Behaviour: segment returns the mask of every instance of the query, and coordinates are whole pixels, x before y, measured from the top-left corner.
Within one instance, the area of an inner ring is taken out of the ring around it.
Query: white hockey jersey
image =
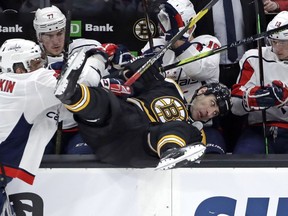
[[[195,91],[205,83],[218,82],[219,80],[219,70],[220,54],[215,54],[215,55],[192,62],[177,68],[166,71],[164,75],[168,78],[175,80],[181,88],[187,101],[190,102],[193,95]],[[220,47],[221,45],[219,41],[216,37],[209,35],[202,35],[195,38],[191,41],[191,46],[184,51],[180,56],[176,56],[174,51],[170,50],[164,53],[163,60],[163,66],[171,64],[209,50]],[[166,42],[162,37],[153,39],[154,46],[160,48],[166,44]],[[141,51],[143,53],[150,48],[148,43]]]
[[[87,59],[87,61],[79,78],[78,83],[84,84],[88,86],[97,86],[99,83],[101,78],[109,74],[108,71],[104,70],[97,70],[98,61],[100,61],[98,59],[92,56],[91,57]],[[101,46],[101,43],[95,40],[82,38],[77,39],[73,40],[71,44],[69,44],[68,53],[69,57],[71,55],[80,49],[85,49],[85,51]],[[67,119],[63,120],[63,129],[69,129],[77,126],[77,124],[73,117],[73,115],[71,112],[69,116]],[[60,58],[58,57],[51,57],[51,55],[48,59],[48,66],[52,63],[58,62],[62,62],[64,58],[63,54]]]
[[[236,84],[232,87],[232,112],[236,115],[243,115],[248,114],[248,120],[249,124],[261,123],[263,122],[262,115],[262,111],[255,111],[247,112],[244,108],[242,104],[242,99],[243,91],[252,86],[261,86],[260,80],[258,49],[253,49],[247,51],[243,56],[239,62],[241,70]],[[276,80],[280,80],[284,83],[288,84],[288,62],[279,60],[276,54],[271,51],[271,47],[262,47],[263,63],[264,85],[272,84],[272,81]],[[283,108],[272,107],[266,110],[266,115],[267,121],[271,126],[288,127],[288,106],[281,107]]]
[[[57,124],[60,110],[68,112],[62,105],[60,101],[54,96],[54,91],[57,79],[53,76],[55,71],[42,68],[30,73],[19,74],[11,73],[0,73],[0,111],[1,115],[0,120],[0,161],[4,166],[6,175],[13,178],[18,178],[32,185],[34,179],[35,173],[39,166],[46,146],[57,129]]]

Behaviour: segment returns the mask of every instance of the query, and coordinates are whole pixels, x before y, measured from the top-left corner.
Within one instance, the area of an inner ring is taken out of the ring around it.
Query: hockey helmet
[[[36,10],[34,19],[33,24],[38,40],[40,37],[41,33],[45,33],[60,30],[66,27],[66,18],[64,14],[60,11],[60,9],[53,5],[51,7],[47,7],[40,9]]]
[[[196,15],[196,13],[194,9],[194,5],[192,4],[190,0],[169,0],[164,4],[168,4],[170,5],[176,10],[179,15],[180,13],[181,18],[183,22],[184,26],[189,25],[190,20]],[[194,31],[196,27],[196,23],[194,26],[194,27],[183,35],[184,37],[189,38],[189,37]]]
[[[283,11],[281,12],[280,12],[268,23],[267,27],[267,31],[283,26],[288,24],[288,11]],[[288,29],[278,32],[276,32],[267,37],[269,38],[279,40],[288,40]]]
[[[192,98],[192,102],[197,95],[198,91],[204,87],[205,87],[208,89],[202,94],[207,95],[213,94],[216,98],[216,102],[219,108],[220,114],[222,116],[226,115],[228,113],[232,106],[231,95],[231,93],[227,86],[221,83],[208,83],[201,86],[201,87],[196,90]]]
[[[39,45],[32,41],[23,39],[17,39],[9,39],[5,41],[2,45],[0,49],[0,68],[1,72],[5,72],[7,73],[11,72],[15,72],[13,68],[14,65],[18,63],[22,63],[25,69],[29,72],[31,71],[30,66],[31,60],[42,59],[42,52]]]
[[[180,14],[185,26],[188,24],[192,17],[193,18],[196,14],[193,4],[189,1],[191,0],[168,0],[167,3],[169,4]]]

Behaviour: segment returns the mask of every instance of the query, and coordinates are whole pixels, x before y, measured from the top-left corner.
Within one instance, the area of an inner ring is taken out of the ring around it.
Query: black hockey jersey
[[[80,131],[85,141],[94,149],[95,153],[101,161],[121,166],[138,167],[142,165],[146,166],[151,163],[158,162],[156,153],[160,153],[162,147],[174,145],[182,147],[190,143],[197,141],[201,141],[201,133],[189,123],[189,116],[185,106],[185,101],[178,85],[171,80],[157,80],[150,84],[148,89],[137,95],[137,98],[130,98],[126,99],[117,97],[107,90],[100,87],[89,87],[82,85],[77,90],[80,99],[72,105],[67,106],[68,109],[75,113],[75,118],[79,125]],[[154,161],[152,156],[154,153]]]

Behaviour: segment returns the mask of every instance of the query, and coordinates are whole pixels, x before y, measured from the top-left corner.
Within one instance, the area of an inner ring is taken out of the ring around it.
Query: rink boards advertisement
[[[287,216],[288,208],[288,168],[182,168],[166,171],[156,171],[152,168],[138,169],[110,168],[67,168],[55,168],[51,169],[41,168],[32,186],[15,179],[8,187],[9,196],[16,208],[17,214],[28,216],[61,216],[65,215],[74,216],[113,216],[117,215],[134,216],[221,216]]]

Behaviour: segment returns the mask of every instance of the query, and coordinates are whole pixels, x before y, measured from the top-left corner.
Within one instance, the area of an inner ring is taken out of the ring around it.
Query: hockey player
[[[263,80],[260,75],[258,50],[255,49],[249,50],[245,53],[240,61],[241,72],[236,83],[232,88],[233,102],[232,112],[237,115],[242,116],[248,116],[248,125],[237,142],[233,153],[238,154],[263,154],[268,153],[283,154],[288,153],[288,148],[287,144],[288,138],[288,109],[286,104],[288,97],[288,86],[287,88],[288,78],[287,74],[288,68],[288,29],[268,36],[268,41],[270,45],[262,48],[263,61]],[[268,25],[266,30],[270,30],[288,24],[288,11],[283,11],[276,15]],[[264,137],[262,111],[265,110],[266,119],[265,123],[266,127],[266,137]],[[264,81],[264,86],[261,86],[261,81]]]
[[[105,79],[101,82],[103,87],[88,87],[84,85],[76,85],[77,79],[81,72],[82,59],[84,59],[85,53],[79,53],[70,66],[63,71],[63,74],[57,85],[55,94],[66,106],[74,115],[84,139],[93,148],[99,159],[103,162],[110,163],[119,166],[135,166],[139,167],[143,161],[150,161],[154,159],[161,158],[158,168],[164,169],[182,165],[188,161],[193,161],[197,160],[204,154],[205,146],[201,143],[202,137],[200,130],[193,121],[206,121],[221,114],[225,114],[230,108],[230,92],[227,87],[218,83],[208,84],[200,88],[196,91],[188,110],[186,108],[187,104],[177,84],[170,79],[164,80],[163,76],[159,74],[156,66],[152,66],[132,86],[124,86],[119,83],[115,85],[112,79]],[[120,76],[124,79],[131,76],[136,70],[148,60],[145,58],[139,58],[125,66]],[[115,89],[120,91],[116,92],[120,94],[129,92],[134,94],[127,97],[117,97],[111,91],[115,93]],[[193,119],[191,121],[189,113]]]
[[[197,89],[206,83],[210,83],[219,82],[219,70],[220,54],[218,54],[184,65],[184,66],[169,70],[164,72],[164,76],[175,80],[181,88],[187,101],[191,101],[192,97]],[[154,47],[151,49],[150,44],[148,44],[142,49],[142,53],[147,54],[153,50],[156,51],[162,47],[176,34],[186,25],[189,25],[189,21],[196,15],[193,5],[189,0],[170,0],[160,5],[159,10],[157,14],[159,30],[161,37],[152,39]],[[182,38],[172,45],[172,49],[168,50],[164,55],[162,59],[162,66],[168,65],[209,50],[217,48],[221,46],[220,42],[216,37],[209,35],[203,35],[196,38],[193,37],[193,32],[197,26],[192,27]],[[213,121],[209,121],[203,126],[207,136],[207,152],[214,153],[218,153],[222,154],[226,152],[226,145],[223,137],[219,130],[211,126]]]
[[[64,55],[64,50],[66,30],[66,17],[56,6],[52,5],[53,6],[43,8],[36,11],[33,23],[34,29],[35,29],[38,42],[45,51],[46,55],[47,53],[49,67],[57,71],[60,71],[63,65]],[[60,153],[69,154],[91,154],[93,153],[89,146],[84,142],[78,131],[77,123],[74,120],[72,114],[71,116],[63,121],[62,141]],[[108,71],[104,70],[100,72],[97,68],[98,60],[91,56],[87,61],[84,69],[79,81],[80,83],[85,77],[85,85],[92,86],[98,85],[99,81],[104,75],[108,75]],[[72,41],[69,45],[68,56],[71,55],[79,49],[84,49],[88,50],[94,48],[101,47],[101,43],[95,40],[81,38]],[[55,152],[53,148],[55,144],[53,142],[47,147],[53,150],[46,149],[48,153]]]
[[[43,56],[40,47],[34,42],[22,39],[9,39],[3,43],[0,49],[0,101],[0,114],[1,112],[0,124],[0,215],[13,215],[8,201],[6,196],[5,189],[6,184],[14,178],[18,178],[29,184],[33,183],[35,173],[39,166],[42,158],[45,147],[57,129],[57,122],[60,110],[64,112],[68,112],[57,98],[53,94],[57,80],[54,75],[55,71],[45,69],[46,60]]]

